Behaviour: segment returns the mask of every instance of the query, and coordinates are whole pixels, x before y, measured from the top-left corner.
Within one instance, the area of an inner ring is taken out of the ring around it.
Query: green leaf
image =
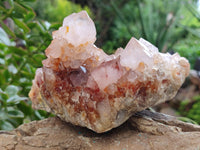
[[[23,18],[23,15],[27,13],[27,10],[21,5],[17,2],[14,2],[14,8],[12,12],[12,17]]]
[[[29,58],[29,61],[33,66],[38,68],[39,67],[43,64],[41,63],[44,58],[45,60],[45,55],[43,54],[34,54],[30,60]]]
[[[17,105],[20,110],[25,114],[23,115],[30,116],[33,114],[33,109],[31,109],[31,101],[27,101],[27,102],[22,101]]]
[[[13,31],[8,27],[7,26],[7,25],[0,20],[0,24],[2,28],[3,28],[6,33],[14,38],[16,38],[16,37]]]
[[[15,32],[16,37],[23,40],[26,40],[26,35],[18,32]]]
[[[2,43],[6,45],[11,45],[11,42],[8,36],[4,30],[0,27],[0,36],[1,34],[0,39],[0,43]]]
[[[0,126],[1,130],[10,130],[14,129],[14,126],[9,122],[4,120],[0,122]]]
[[[0,55],[2,56],[2,54],[4,58],[4,54],[5,54],[3,50],[7,48],[8,47],[4,44],[0,42],[0,49],[3,51],[0,51]]]
[[[17,94],[19,91],[19,87],[12,85],[11,85],[7,86],[7,88],[5,90],[5,91],[8,95],[10,97],[17,95]]]
[[[37,0],[23,0],[26,2],[35,2]]]
[[[10,6],[13,7],[14,3],[13,0],[8,0]]]
[[[53,25],[52,23],[49,29],[56,29],[56,30],[62,25],[59,23],[54,23]]]
[[[33,8],[30,6],[29,6],[22,2],[18,1],[18,5],[19,4],[27,10],[29,11],[33,11],[34,12]]]
[[[191,119],[186,117],[178,117],[178,119],[184,122],[190,123],[198,125],[198,123]]]
[[[4,7],[0,6],[0,11],[6,12],[6,9]]]
[[[2,101],[3,103],[6,103],[7,98],[8,99],[8,95],[5,92],[0,92],[0,101]],[[1,111],[0,114],[1,114]],[[0,115],[0,116],[2,116]],[[2,118],[0,117],[0,118]]]
[[[18,71],[16,67],[12,64],[11,63],[8,67],[8,71],[13,74],[16,74]]]
[[[9,70],[5,70],[4,72],[3,70],[3,75],[5,78],[7,83],[10,79],[10,75],[11,76],[9,72],[7,71]]]
[[[30,30],[26,24],[18,19],[14,18],[13,19],[15,23],[19,28],[23,29],[24,33],[28,33]]]
[[[37,118],[41,120],[45,118],[40,114],[41,113],[37,110],[35,111],[34,112]]]
[[[10,46],[8,47],[10,52],[13,53],[14,53],[21,56],[27,55],[27,51],[19,47]]]
[[[0,59],[0,65],[5,65],[5,60],[1,58]]]
[[[198,19],[200,22],[200,14],[198,10],[198,7],[196,7],[191,4],[187,5],[186,4],[186,8],[188,8],[188,9],[193,16],[197,18],[195,19]]]
[[[10,107],[11,109],[8,108],[8,112],[7,113],[8,117],[13,118],[23,118],[24,116],[23,112],[22,112],[19,110],[15,109],[12,107]]]
[[[21,101],[27,100],[29,98],[25,97],[21,97],[17,95],[13,95],[15,96],[11,96],[7,101],[7,103],[12,103],[16,104],[20,102]]]
[[[37,23],[35,22],[29,22],[31,23],[27,23],[27,26],[31,29],[37,26]]]
[[[34,12],[33,11],[29,11],[31,12],[27,12],[29,13],[25,15],[25,17],[24,21],[27,22],[33,19],[34,19],[35,15],[36,16]]]
[[[0,93],[5,94],[6,94],[1,88],[0,89]]]
[[[7,114],[6,114],[4,109],[0,110],[0,120],[6,120],[7,118]]]

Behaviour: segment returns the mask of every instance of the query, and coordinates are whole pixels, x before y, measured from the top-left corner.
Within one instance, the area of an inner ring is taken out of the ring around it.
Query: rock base
[[[178,121],[177,127],[175,127],[177,122],[172,119],[165,119],[165,123],[162,119],[162,115],[157,115],[153,114],[153,117],[147,117],[147,113],[142,113],[137,115],[130,118],[130,120],[123,124],[123,125],[108,132],[100,134],[98,134],[86,128],[78,127],[62,121],[59,118],[55,117],[39,121],[34,121],[30,123],[21,125],[16,129],[10,132],[4,131],[0,131],[0,150],[61,150],[65,149],[74,150],[103,150],[101,149],[110,150],[130,150],[128,149],[149,150],[154,149],[158,150],[162,149],[169,150],[175,150],[200,149],[200,127],[194,125],[188,124],[188,129],[186,123]],[[135,122],[140,122],[140,125]]]

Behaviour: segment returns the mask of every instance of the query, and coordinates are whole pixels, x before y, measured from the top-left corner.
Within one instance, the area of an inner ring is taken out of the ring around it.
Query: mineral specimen
[[[181,57],[177,54],[172,55],[168,53],[159,53],[157,48],[142,38],[138,40],[132,37],[125,48],[120,48],[112,55],[108,55],[94,45],[96,38],[96,30],[94,24],[85,11],[72,14],[64,19],[63,25],[57,31],[53,32],[53,40],[45,52],[47,57],[43,62],[43,68],[37,69],[32,88],[29,94],[32,101],[33,108],[45,110],[54,113],[62,119],[73,124],[89,128],[99,133],[107,131],[122,124],[134,113],[145,109],[149,107],[173,98],[184,81],[189,72],[190,67],[188,62],[185,58]]]

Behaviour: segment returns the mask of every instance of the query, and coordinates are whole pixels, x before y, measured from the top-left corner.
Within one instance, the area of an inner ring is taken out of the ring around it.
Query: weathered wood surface
[[[185,123],[176,119],[176,118],[166,115],[152,112],[145,110],[134,115],[125,123],[119,127],[112,130],[108,132],[101,134],[94,133],[94,132],[85,128],[74,126],[68,123],[61,121],[59,118],[55,117],[39,121],[34,121],[30,123],[22,125],[16,129],[10,132],[0,131],[0,150],[62,150],[66,149],[73,150],[87,150],[91,149],[100,150],[161,150],[200,150],[200,126]]]

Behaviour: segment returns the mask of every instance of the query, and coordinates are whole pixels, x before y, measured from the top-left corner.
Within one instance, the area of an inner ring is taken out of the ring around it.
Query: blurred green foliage
[[[26,101],[28,100],[28,97],[23,96],[19,96],[20,91],[20,87],[18,86],[10,85],[6,87],[4,91],[1,88],[0,91],[0,129],[3,130],[11,130],[23,123],[26,123],[31,121],[32,120],[39,120],[44,118],[51,115],[47,113],[48,112],[32,110],[31,108],[30,101]]]
[[[85,10],[86,10],[89,15],[92,16],[92,14],[90,10],[87,6],[84,6],[83,8],[79,5],[71,2],[67,0],[37,0],[32,6],[32,7],[35,11],[37,15],[37,18],[39,18],[43,20],[48,20],[50,22],[57,22],[62,23],[62,22],[64,18],[72,13],[77,12],[79,12],[84,9]]]
[[[48,113],[40,111],[35,111],[31,109],[30,101],[28,101],[28,92],[29,92],[36,68],[41,66],[41,60],[45,58],[44,54],[44,50],[49,44],[51,40],[51,36],[50,31],[55,29],[55,25],[50,26],[44,21],[38,21],[34,20],[35,16],[35,13],[31,7],[26,3],[34,0],[14,1],[13,0],[5,1],[4,0],[0,2],[0,26],[1,24],[0,33],[1,33],[0,40],[0,102],[0,109],[1,113],[0,118],[0,129],[8,130],[12,129],[16,127],[24,122],[28,122],[37,119],[41,119],[49,115]]]
[[[109,29],[106,33],[106,39],[107,43],[103,44],[103,48],[108,50],[109,54],[113,52],[112,50],[122,46],[124,47],[132,36],[138,38],[142,37],[158,47],[162,51],[166,51],[171,48],[172,48],[177,39],[181,37],[184,31],[177,28],[177,23],[180,18],[180,11],[184,5],[184,1],[175,0],[171,1],[165,0],[144,0],[140,1],[138,0],[134,1],[130,1],[120,0],[118,2],[111,0],[109,2],[101,4],[98,9],[104,9],[107,13],[108,16],[113,16],[105,21],[111,22]],[[104,10],[103,12],[99,10],[99,12],[104,14]],[[108,7],[111,9],[106,9]],[[113,14],[114,11],[114,16]],[[101,23],[104,24],[106,23]],[[103,25],[98,25],[101,26]]]
[[[187,5],[185,5],[185,8],[181,10],[182,18],[178,24],[179,28],[183,29],[187,34],[184,35],[181,40],[178,40],[174,46],[174,50],[180,54],[181,56],[186,57],[189,61],[191,65],[191,68],[193,68],[195,63],[195,60],[199,57],[200,57],[200,17],[200,11],[198,11],[198,9],[196,5],[196,3],[190,3]]]
[[[177,42],[178,43],[174,46],[174,50],[180,54],[180,55],[189,59],[191,66],[191,68],[193,68],[196,60],[199,56],[200,58],[200,41],[199,43],[200,39],[199,38],[191,34],[187,36],[188,37],[184,39]]]
[[[175,25],[179,17],[178,12],[182,5],[180,4],[183,2],[177,0],[173,1],[169,1],[165,0],[161,1],[147,0],[142,3],[139,1],[137,1],[137,6],[139,14],[139,16],[137,16],[133,19],[131,20],[138,20],[139,22],[136,27],[138,27],[132,33],[136,35],[137,38],[142,37],[158,47],[160,51],[166,51],[166,47],[170,48],[169,42],[172,45],[177,36],[180,36],[176,30]],[[133,22],[129,22],[133,24],[135,23]],[[130,12],[132,8],[130,8]]]
[[[181,103],[179,108],[179,112],[181,115],[189,118],[200,124],[200,95],[198,96],[193,97],[193,98],[192,102],[191,100],[185,100],[182,102]]]

